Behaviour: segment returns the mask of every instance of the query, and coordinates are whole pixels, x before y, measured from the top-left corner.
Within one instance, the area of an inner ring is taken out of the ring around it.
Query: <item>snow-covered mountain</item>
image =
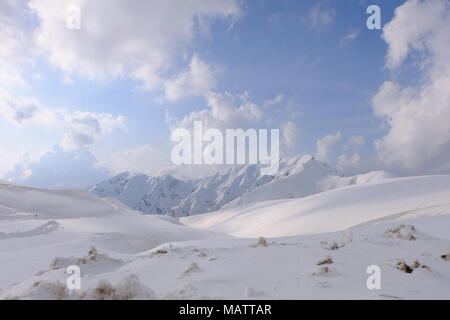
[[[158,177],[151,177],[141,174],[124,173],[102,182],[90,188],[91,192],[101,197],[115,197],[131,208],[149,214],[165,214],[178,217],[187,216],[219,210],[225,207],[234,207],[239,205],[268,200],[296,198],[303,197],[327,190],[347,185],[377,181],[389,178],[389,174],[382,172],[374,172],[364,175],[349,177],[342,176],[335,170],[311,156],[307,155],[298,157],[287,158],[280,160],[280,168],[277,174],[273,176],[261,176],[259,165],[247,165],[230,167],[211,176],[203,179],[186,181],[177,179],[169,175]]]

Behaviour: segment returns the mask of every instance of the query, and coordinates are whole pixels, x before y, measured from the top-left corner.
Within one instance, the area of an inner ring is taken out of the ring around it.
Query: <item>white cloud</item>
[[[361,163],[361,156],[359,153],[359,148],[366,142],[363,136],[357,135],[349,138],[348,142],[342,147],[343,153],[338,157],[337,162],[337,168],[342,172],[354,174],[357,172],[361,172],[361,169],[367,169],[367,163],[364,167]]]
[[[64,151],[60,146],[55,146],[52,150],[44,154],[37,159],[30,160],[27,156],[9,172],[4,175],[3,179],[9,180],[29,186],[41,188],[62,189],[85,189],[94,184],[109,177],[110,173],[107,169],[98,167],[96,159],[89,150],[85,148],[69,151]]]
[[[188,69],[172,79],[165,82],[165,98],[171,101],[175,101],[188,96],[207,96],[216,86],[215,73],[216,69],[215,67],[204,62],[196,56],[193,56]]]
[[[56,125],[58,118],[57,112],[45,107],[41,106],[35,98],[29,97],[19,97],[13,96],[6,91],[0,89],[0,117],[2,117],[6,120],[18,126],[22,126],[28,124],[35,124],[47,126],[52,126]]]
[[[351,31],[342,38],[340,39],[339,44],[342,47],[346,45],[349,42],[356,39],[358,36],[361,30],[359,29],[355,29]]]
[[[422,56],[423,62],[429,62],[433,64],[433,69],[442,67],[448,70],[450,67],[448,63],[449,49],[448,51],[449,27],[449,8],[450,4],[445,0],[433,0],[427,1],[409,0],[396,9],[394,18],[383,28],[383,39],[388,43],[387,66],[392,69],[399,67],[410,53],[415,50],[428,55]]]
[[[349,138],[349,139],[345,146],[344,144],[343,151],[356,151],[361,145],[365,144],[366,141],[365,141],[364,137],[360,136],[361,135],[357,135]]]
[[[36,42],[43,52],[47,54],[53,63],[69,74],[74,72],[92,77],[123,76],[139,80],[147,88],[152,88],[160,83],[165,74],[170,71],[172,60],[186,49],[186,45],[192,42],[196,35],[208,29],[208,21],[217,18],[234,18],[239,15],[240,9],[236,0],[167,0],[163,1],[151,0],[135,0],[131,1],[115,0],[30,0],[30,6],[40,19],[40,26],[36,34]],[[81,30],[71,30],[66,26],[67,14],[66,10],[69,5],[78,5],[81,9]]]
[[[284,143],[289,147],[294,147],[297,145],[299,132],[297,125],[293,122],[292,121],[288,121],[282,125],[281,131],[282,133]]]
[[[250,101],[247,93],[240,95],[235,95],[228,93],[223,93],[211,92],[207,97],[208,108],[193,112],[184,118],[176,124],[176,128],[185,128],[189,129],[193,128],[193,122],[199,120],[203,121],[204,128],[216,128],[222,130],[230,128],[252,128],[262,118],[263,114],[262,110],[254,103]]]
[[[347,170],[350,168],[356,168],[358,167],[360,163],[361,157],[358,153],[354,153],[350,155],[347,154],[343,154],[338,157],[338,162],[337,164],[339,169],[342,170],[342,169]]]
[[[314,30],[318,31],[323,29],[329,25],[333,22],[335,18],[336,12],[334,8],[327,8],[324,2],[317,2],[311,9],[308,13],[308,19],[311,26]]]
[[[21,153],[17,152],[6,152],[2,149],[0,152],[0,179],[4,179],[5,175],[9,172],[20,162],[25,158],[25,155]]]
[[[422,74],[420,85],[415,86],[403,87],[399,84],[388,80],[382,85],[372,101],[375,115],[384,118],[390,130],[382,139],[375,142],[380,160],[389,165],[404,170],[416,172],[429,172],[443,170],[450,170],[448,164],[450,157],[450,133],[449,129],[450,113],[450,2],[443,0],[421,1],[411,0],[397,8],[393,19],[384,27],[383,36],[388,45],[386,65],[389,69],[396,70],[404,64],[407,57],[411,56],[419,61]]]
[[[276,105],[280,103],[284,100],[284,95],[280,93],[281,94],[278,94],[272,99],[265,102],[264,103],[265,106],[271,106]]]
[[[33,50],[28,47],[30,42],[30,35],[25,31],[20,18],[21,15],[25,14],[25,8],[23,2],[12,0],[1,0],[0,5],[0,83],[4,84],[25,85],[26,83],[21,73],[21,65],[28,61],[28,56]]]
[[[316,142],[316,152],[315,157],[319,160],[323,161],[327,161],[328,157],[331,147],[335,145],[341,138],[341,134],[339,131],[334,134],[327,135]]]
[[[30,124],[46,127],[63,127],[68,131],[63,138],[61,144],[65,150],[89,146],[93,144],[97,138],[110,134],[114,129],[125,129],[125,118],[122,116],[114,116],[108,113],[79,112],[79,111],[69,112],[63,109],[54,109],[43,106],[34,98],[26,97],[14,97],[4,90],[0,90],[0,117],[18,126],[24,126]]]
[[[77,111],[64,117],[70,130],[63,138],[62,145],[65,150],[69,150],[88,146],[93,144],[98,137],[104,136],[116,129],[124,129],[125,127],[124,120],[126,119],[122,116],[115,117],[111,114],[103,113],[81,112]]]
[[[170,161],[170,151],[160,149],[149,145],[142,145],[135,148],[123,151],[111,152],[113,153],[105,152],[94,153],[98,160],[99,165],[107,168],[116,174],[124,172],[135,172],[142,173],[154,176],[160,174],[161,169],[173,165]]]
[[[281,142],[284,147],[280,150],[284,155],[298,152],[299,129],[297,124],[294,121],[290,120],[299,116],[298,111],[299,106],[291,101],[284,106],[273,108],[271,103],[263,102],[263,107],[251,100],[247,92],[239,95],[228,93],[211,92],[207,97],[207,108],[193,112],[187,116],[178,121],[168,116],[172,121],[171,130],[182,128],[192,131],[195,121],[202,121],[204,130],[211,128],[218,129],[224,133],[226,129],[279,129]],[[281,94],[270,101],[280,104],[284,98]]]
[[[0,93],[0,114],[7,120],[17,125],[19,125],[28,120],[34,117],[38,109],[38,104],[36,100],[31,98],[17,97],[11,96],[8,92],[1,90]]]

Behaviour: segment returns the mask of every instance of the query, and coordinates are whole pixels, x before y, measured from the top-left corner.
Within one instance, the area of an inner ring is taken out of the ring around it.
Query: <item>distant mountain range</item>
[[[366,174],[348,177],[340,175],[335,169],[309,155],[285,158],[280,161],[280,168],[277,174],[272,176],[266,176],[260,175],[260,165],[244,165],[231,167],[205,178],[194,180],[179,180],[170,175],[153,177],[142,174],[130,173],[126,172],[99,183],[90,188],[89,191],[101,197],[109,197],[116,198],[131,208],[147,214],[169,215],[177,217],[188,216],[251,203],[269,200],[298,198],[340,187],[351,185],[378,181],[390,178],[389,174],[385,172],[371,172]]]

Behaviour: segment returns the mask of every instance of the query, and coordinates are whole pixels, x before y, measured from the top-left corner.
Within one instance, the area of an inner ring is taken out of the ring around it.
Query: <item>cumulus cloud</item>
[[[316,152],[315,157],[319,160],[323,161],[327,161],[330,150],[341,138],[341,134],[339,131],[334,134],[330,134],[316,141]]]
[[[175,101],[185,97],[194,96],[207,96],[216,86],[216,81],[215,76],[216,68],[213,66],[206,63],[196,56],[194,56],[191,61],[188,70],[181,73],[173,79],[165,81],[165,98],[171,101]]]
[[[365,144],[365,138],[359,135],[357,135],[349,138],[348,142],[344,145],[343,150],[344,151],[356,151],[360,146]]]
[[[156,148],[150,145],[141,145],[141,146],[123,151],[119,151],[111,153],[94,153],[98,160],[99,165],[106,167],[114,173],[129,172],[137,172],[152,175],[159,175],[162,169],[171,166],[172,164],[170,160],[170,151],[167,147]]]
[[[114,129],[125,129],[125,118],[122,116],[114,116],[108,113],[83,112],[77,111],[70,112],[62,108],[50,108],[43,106],[35,99],[31,97],[18,97],[12,96],[4,90],[0,90],[0,117],[18,126],[24,126],[28,124],[34,124],[46,127],[62,127],[69,131],[64,136],[61,144],[65,150],[86,147],[93,144],[97,138],[110,134]]]
[[[37,100],[32,97],[26,97],[14,96],[10,94],[7,91],[0,89],[0,117],[2,117],[6,120],[18,126],[21,126],[30,123],[48,126],[52,126],[56,124],[58,116],[56,111],[41,106]]]
[[[185,128],[189,129],[193,127],[194,121],[202,120],[204,128],[216,128],[220,130],[239,128],[252,128],[262,118],[263,113],[260,107],[249,99],[248,92],[241,95],[236,95],[229,93],[222,93],[212,92],[207,95],[207,102],[208,108],[193,112],[189,115],[178,121],[175,127],[178,128]]]
[[[4,0],[0,2],[0,25],[2,26],[0,29],[0,83],[6,84],[25,85],[26,82],[21,73],[21,65],[28,61],[28,56],[32,50],[28,46],[30,42],[30,35],[25,29],[19,17],[25,13],[25,6],[23,2],[12,0]]]
[[[449,129],[450,113],[450,3],[445,0],[422,1],[410,0],[396,9],[394,18],[383,28],[383,38],[389,46],[386,58],[386,67],[393,71],[399,69],[405,62],[419,64],[419,71],[423,74],[419,85],[405,87],[398,83],[391,81],[384,82],[372,100],[374,114],[384,119],[389,131],[384,137],[375,142],[379,158],[386,164],[396,168],[410,172],[421,172],[450,171],[450,133]]]
[[[115,116],[107,113],[103,113],[81,112],[77,111],[64,117],[70,130],[64,137],[62,143],[63,148],[67,150],[86,147],[93,144],[96,138],[107,135],[116,129],[124,129],[125,127],[124,120],[126,119],[122,116],[113,117]]]
[[[280,105],[284,98],[281,94],[277,95],[274,99],[268,101],[264,101],[260,104],[253,101],[248,93],[239,94],[211,92],[206,96],[207,107],[201,110],[195,111],[179,120],[167,116],[171,121],[171,131],[181,128],[188,129],[193,135],[194,121],[201,121],[203,125],[203,131],[210,128],[217,129],[225,134],[227,129],[241,129],[245,130],[250,129],[280,129],[280,142],[282,147],[280,151],[284,155],[293,153],[298,144],[299,129],[297,124],[293,120],[288,120],[298,116],[298,105],[294,105],[292,101],[284,105]],[[273,108],[276,103],[279,107]],[[285,116],[289,113],[289,117]]]
[[[69,151],[64,151],[60,146],[55,146],[52,150],[46,153],[36,160],[30,161],[26,158],[5,175],[4,179],[14,181],[29,186],[41,188],[60,189],[85,189],[94,184],[109,177],[110,173],[109,170],[97,166],[95,158],[89,150],[85,148]]]
[[[239,15],[240,9],[237,0],[167,0],[163,1],[151,0],[135,0],[131,1],[113,0],[30,0],[30,7],[36,14],[41,22],[36,34],[36,42],[40,49],[49,56],[53,63],[69,74],[75,72],[92,77],[123,76],[138,80],[147,88],[152,88],[161,83],[161,79],[168,71],[174,58],[186,49],[186,45],[192,42],[196,35],[206,31],[211,20],[217,18],[234,18]],[[68,5],[77,5],[81,10],[81,30],[72,30],[66,27]]]
[[[337,162],[337,168],[341,171],[347,173],[351,172],[353,174],[360,171],[360,169],[366,169],[368,166],[361,166],[361,161],[362,157],[359,153],[359,148],[366,142],[363,136],[357,135],[349,138],[348,142],[344,145],[342,149],[343,153],[338,157]]]
[[[338,163],[337,161],[338,168],[342,170],[342,169],[357,168],[359,165],[361,158],[361,157],[358,153],[354,153],[352,154],[341,154],[338,158]]]
[[[30,98],[16,97],[12,97],[8,92],[4,91],[0,91],[0,114],[7,120],[18,125],[19,125],[25,121],[33,118],[37,111],[38,107],[37,100]]]

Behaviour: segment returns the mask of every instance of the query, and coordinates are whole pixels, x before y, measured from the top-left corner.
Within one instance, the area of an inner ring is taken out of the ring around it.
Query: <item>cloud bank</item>
[[[449,128],[450,114],[450,2],[443,0],[424,1],[410,0],[396,9],[394,18],[383,28],[383,38],[389,47],[386,57],[386,67],[394,72],[406,64],[418,64],[422,79],[417,86],[403,86],[399,83],[392,81],[384,82],[372,101],[375,115],[382,118],[389,129],[388,133],[375,143],[380,160],[387,165],[407,173],[413,173],[450,172],[450,132]]]

